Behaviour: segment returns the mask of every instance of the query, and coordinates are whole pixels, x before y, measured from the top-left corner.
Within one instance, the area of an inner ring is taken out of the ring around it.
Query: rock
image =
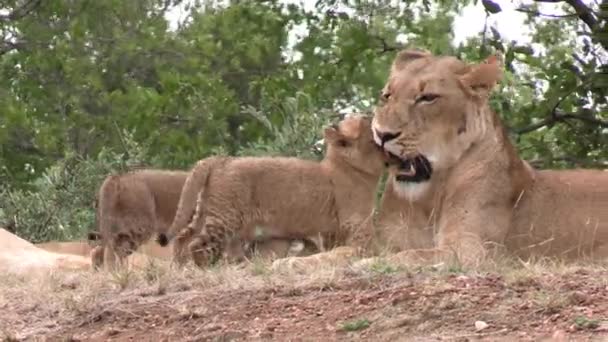
[[[566,333],[562,330],[556,330],[552,335],[552,341],[557,342],[564,342],[568,341]]]
[[[479,332],[487,328],[489,324],[483,321],[476,321],[475,324],[475,330]]]

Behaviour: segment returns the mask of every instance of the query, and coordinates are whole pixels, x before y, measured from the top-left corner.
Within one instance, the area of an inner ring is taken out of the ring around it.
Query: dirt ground
[[[175,270],[157,261],[141,269],[114,273],[75,271],[29,276],[0,275],[0,335],[7,341],[35,340],[50,341],[355,341],[514,341],[608,341],[608,267],[601,265],[573,266],[541,264],[521,264],[516,267],[470,272],[457,269],[401,269],[381,262],[364,269],[349,267],[320,269],[310,273],[278,273],[261,261],[238,266],[226,265],[204,271],[193,268]]]

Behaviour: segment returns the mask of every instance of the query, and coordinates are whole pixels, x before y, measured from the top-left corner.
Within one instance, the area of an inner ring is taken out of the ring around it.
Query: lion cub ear
[[[355,116],[350,116],[345,119],[341,124],[340,128],[340,132],[343,137],[355,140],[358,139],[361,134],[362,130],[362,122],[363,124],[362,118]]]
[[[339,131],[338,127],[335,123],[334,125],[325,128],[324,131],[324,139],[326,143],[332,143],[339,140],[344,138],[343,134]]]
[[[502,78],[502,66],[497,55],[492,55],[486,59],[486,60],[479,64],[471,66],[470,70],[459,78],[461,84],[466,92],[471,96],[481,99],[485,99],[488,97],[495,86]]]
[[[391,72],[395,72],[400,71],[409,63],[414,60],[429,57],[433,55],[429,51],[420,49],[407,49],[399,52],[395,58],[392,65]]]

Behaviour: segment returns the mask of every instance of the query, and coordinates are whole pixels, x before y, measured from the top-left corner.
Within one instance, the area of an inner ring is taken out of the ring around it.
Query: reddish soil
[[[411,274],[407,273],[379,274],[371,277],[345,276],[329,285],[301,287],[268,287],[261,290],[237,290],[197,289],[185,284],[174,285],[165,291],[142,290],[109,294],[115,300],[97,303],[93,310],[54,317],[54,328],[38,336],[46,340],[79,341],[234,341],[257,340],[296,341],[403,341],[407,340],[426,341],[448,340],[457,341],[527,341],[608,340],[608,272],[580,269],[560,275],[547,274],[506,280],[500,276],[491,274],[480,276],[428,273]],[[7,312],[26,316],[40,308],[19,307],[19,298],[1,306],[0,319],[16,319]],[[32,315],[30,324],[37,324],[41,315]]]

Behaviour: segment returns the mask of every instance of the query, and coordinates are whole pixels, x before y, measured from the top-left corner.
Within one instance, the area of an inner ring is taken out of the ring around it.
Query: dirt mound
[[[37,247],[31,243],[11,233],[4,229],[0,228],[0,272],[23,274],[39,271],[57,269],[83,269],[90,268],[90,259],[81,256],[72,254],[53,253]]]
[[[576,271],[561,275],[546,275],[507,280],[497,275],[385,275],[345,278],[329,283],[325,282],[309,286],[274,285],[250,288],[233,288],[181,285],[164,291],[148,288],[108,293],[87,308],[80,308],[63,317],[56,317],[55,329],[42,335],[52,340],[103,341],[161,340],[170,341],[238,341],[261,340],[286,341],[291,340],[322,341],[444,341],[532,341],[605,340],[608,336],[607,322],[608,300],[604,285],[597,282],[598,277],[606,277],[606,272]],[[23,326],[31,326],[36,322],[31,320]]]
[[[446,341],[531,341],[608,340],[608,264],[566,265],[545,263],[503,266],[497,265],[492,270],[467,272],[457,269],[411,269],[380,263],[366,269],[343,267],[320,268],[309,274],[274,272],[268,263],[257,261],[242,265],[223,265],[205,270],[195,268],[175,269],[166,262],[149,262],[148,255],[136,253],[132,264],[145,266],[119,272],[94,272],[78,270],[81,266],[90,267],[88,258],[81,255],[89,248],[81,244],[57,242],[42,244],[43,249],[0,229],[0,340],[139,341],[268,341]],[[36,277],[20,277],[13,274],[56,269]],[[160,249],[160,259],[167,249]]]

